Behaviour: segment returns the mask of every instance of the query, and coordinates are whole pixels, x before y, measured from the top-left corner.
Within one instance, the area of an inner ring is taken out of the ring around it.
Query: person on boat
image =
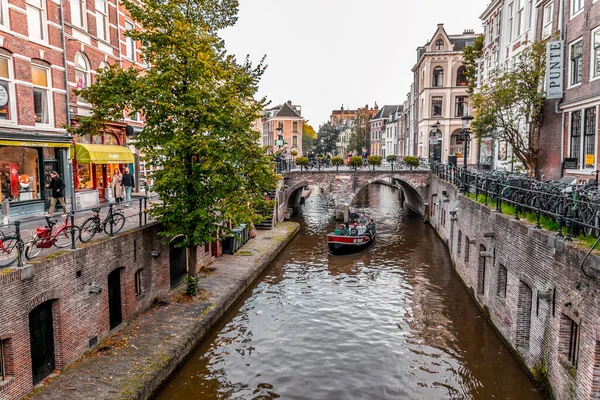
[[[368,221],[367,222],[367,218],[363,215],[365,214],[360,214],[359,219],[358,217],[358,222],[362,225],[366,225]]]
[[[339,231],[341,236],[344,236],[348,234],[345,224],[341,224],[339,227]]]
[[[369,234],[371,234],[373,233],[374,223],[373,219],[371,218],[370,217],[366,225],[366,229]]]
[[[353,223],[354,222],[358,221],[359,217],[359,214],[354,211],[356,210],[352,209],[351,208],[349,215],[349,222]]]

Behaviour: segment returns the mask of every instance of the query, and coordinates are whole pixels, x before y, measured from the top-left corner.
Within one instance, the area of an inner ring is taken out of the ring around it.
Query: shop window
[[[77,163],[77,189],[93,189],[93,184],[91,172],[91,164],[83,164]]]
[[[71,16],[71,22],[73,25],[81,28],[85,28],[87,16],[85,0],[70,0]]]
[[[116,135],[109,133],[105,133],[104,138],[104,144],[109,145],[118,145],[120,144],[118,139]]]
[[[103,136],[101,135],[93,135],[90,139],[90,143],[93,144],[103,144]]]
[[[74,135],[74,142],[76,143],[89,144],[90,142],[90,136],[88,135]]]
[[[441,96],[433,96],[432,99],[432,106],[431,115],[434,116],[442,116],[442,105],[443,101]]]
[[[0,180],[2,199],[9,199],[9,201],[21,201],[37,199],[41,198],[39,174],[39,154],[37,149],[24,147],[0,147]]]
[[[576,85],[581,83],[582,71],[582,61],[583,45],[583,41],[579,40],[578,42],[571,44],[570,49],[570,85]]]
[[[436,87],[443,87],[444,85],[444,70],[440,67],[436,67],[433,72],[433,86]]]
[[[49,115],[49,88],[48,69],[37,66],[32,66],[32,78],[34,102],[35,123],[49,124],[50,120]]]
[[[10,72],[10,60],[6,58],[0,57],[0,120],[9,120],[13,119],[11,110],[12,102],[12,86]]]
[[[95,0],[96,16],[96,24],[97,32],[96,32],[98,39],[108,42],[109,38],[108,13],[108,6],[107,1],[103,0]]]
[[[28,35],[30,39],[41,41],[46,41],[46,16],[44,4],[46,0],[27,0],[27,17]]]
[[[558,349],[560,356],[568,361],[570,365],[576,368],[578,363],[579,339],[579,325],[567,315],[561,314],[559,329],[559,345]]]
[[[453,132],[450,138],[450,155],[455,155],[459,158],[462,158],[463,154],[462,155],[464,148],[464,143],[463,141],[459,139],[459,134],[461,133],[460,129]]]
[[[75,56],[75,73],[76,89],[80,90],[88,87],[90,83],[90,78],[89,63],[85,55],[81,53],[77,53]],[[86,102],[82,97],[78,96],[77,100],[80,102]]]
[[[125,37],[126,45],[126,57],[130,60],[135,61],[135,49],[136,45],[134,39],[128,36]],[[134,24],[128,21],[125,21],[125,29],[128,31],[134,31],[135,29]]]
[[[468,81],[466,73],[466,69],[464,66],[460,66],[457,71],[457,75],[456,86],[466,86],[468,85]]]
[[[578,167],[581,169],[595,169],[595,161],[596,121],[596,107],[592,107],[584,110],[578,110],[571,113],[570,136],[570,157],[578,159]]]

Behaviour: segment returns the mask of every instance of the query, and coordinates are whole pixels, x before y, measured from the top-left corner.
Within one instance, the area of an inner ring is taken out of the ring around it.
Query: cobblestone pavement
[[[139,198],[133,198],[130,206],[127,206],[123,203],[114,206],[114,210],[120,210],[125,216],[125,223],[120,232],[126,231],[154,221],[147,217],[144,220],[144,203],[142,201],[140,206]],[[46,219],[43,217],[36,217],[29,219],[21,220],[20,230],[21,236],[26,246],[33,238],[38,227],[42,227],[46,225]],[[12,267],[17,267],[16,261],[18,253],[14,245],[11,248],[10,241],[6,241],[6,247],[10,252],[0,251],[0,268],[5,266]],[[95,213],[91,210],[84,211],[76,211],[74,225],[78,227],[82,225],[86,220]],[[13,223],[6,225],[0,225],[0,239],[13,236],[15,232],[15,225]],[[62,211],[56,210],[51,219],[57,221],[55,231],[60,227],[65,218],[61,216]],[[61,250],[53,245],[51,248],[44,249],[38,257],[42,257]],[[108,204],[102,204],[100,212],[101,222],[106,216],[109,209]],[[157,197],[150,197],[146,205],[148,209],[152,202],[158,202]],[[95,239],[107,236],[105,232],[95,234]],[[76,247],[81,245],[77,233],[76,235]],[[23,256],[23,264],[28,261]],[[141,213],[141,223],[140,224],[140,211]]]
[[[272,260],[276,257],[299,230],[299,224],[291,222],[284,222],[277,225],[273,230],[259,231],[257,238],[249,240],[235,255],[224,255],[215,260],[199,281],[200,295],[192,299],[183,295],[183,285],[171,291],[169,295],[110,337],[99,344],[95,350],[45,382],[45,386],[30,396],[35,399],[63,400],[78,399],[146,399],[152,395],[176,368],[216,325]]]

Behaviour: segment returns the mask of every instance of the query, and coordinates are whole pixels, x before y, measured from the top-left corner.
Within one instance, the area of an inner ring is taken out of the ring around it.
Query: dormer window
[[[444,50],[444,41],[442,39],[438,39],[435,43],[435,49],[436,51],[440,51]]]

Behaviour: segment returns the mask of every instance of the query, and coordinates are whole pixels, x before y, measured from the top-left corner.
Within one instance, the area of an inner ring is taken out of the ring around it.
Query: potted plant
[[[303,169],[303,167],[307,167],[309,163],[309,159],[308,158],[303,156],[300,156],[295,159],[295,164],[300,166],[301,168],[302,171]]]
[[[336,156],[331,158],[331,164],[335,166],[336,167],[336,171],[338,171],[339,167],[339,166],[344,165],[344,160],[342,157]]]
[[[367,159],[368,164],[373,166],[373,170],[375,170],[375,166],[380,166],[382,162],[382,157],[378,155],[370,155],[372,156],[368,156]]]
[[[389,154],[391,155],[387,155],[386,158],[387,162],[391,164],[391,168],[393,171],[393,166],[395,161],[397,160],[397,156],[393,154]]]
[[[403,160],[405,164],[407,164],[410,168],[411,171],[413,167],[418,167],[419,165],[419,160],[417,157],[413,156],[405,156]]]
[[[290,152],[290,153],[293,158],[294,160],[295,158],[298,154],[298,151],[296,149],[292,149]]]
[[[355,170],[363,164],[363,161],[361,156],[354,156],[349,159],[349,165]]]

